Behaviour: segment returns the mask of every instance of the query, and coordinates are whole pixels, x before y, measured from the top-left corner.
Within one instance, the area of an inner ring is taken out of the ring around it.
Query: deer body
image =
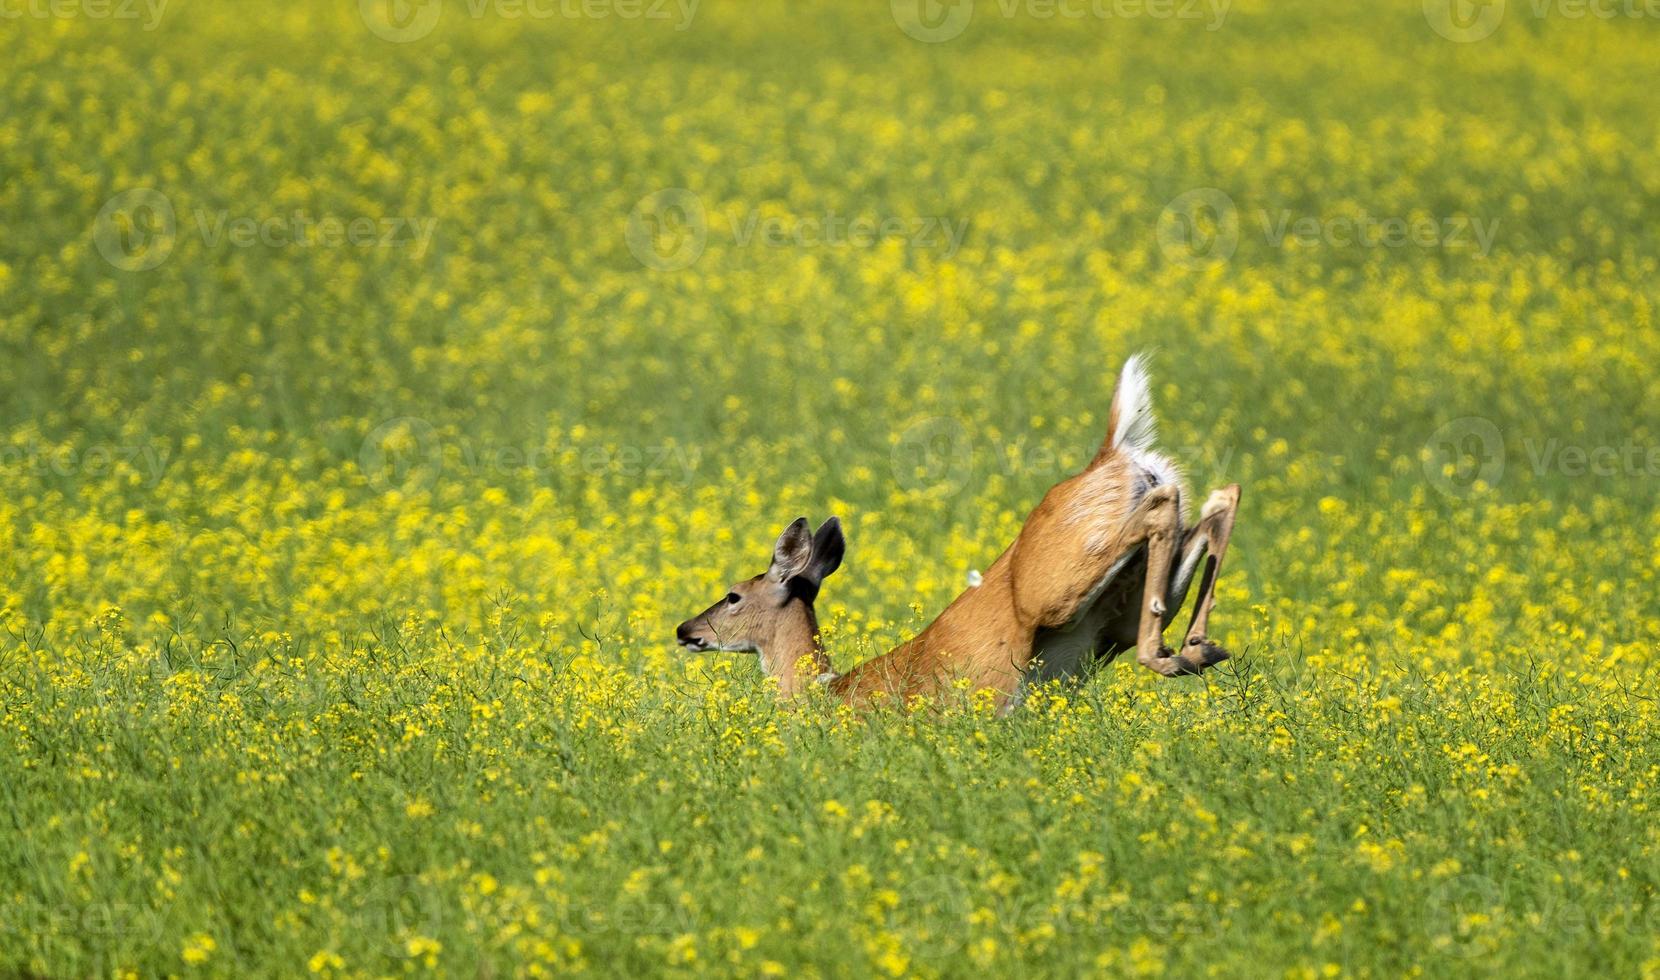
[[[1018,704],[1027,686],[1052,680],[1076,680],[1133,646],[1141,663],[1165,675],[1196,673],[1228,657],[1206,634],[1216,575],[1240,496],[1237,485],[1213,492],[1192,528],[1182,522],[1183,488],[1174,464],[1152,449],[1153,420],[1147,379],[1139,358],[1130,358],[1119,378],[1106,439],[1086,469],[1051,488],[1023,525],[1021,532],[974,586],[961,593],[920,635],[836,677],[818,640],[811,604],[823,579],[839,566],[844,548],[839,521],[832,517],[809,539],[805,518],[793,523],[780,537],[769,572],[740,584],[723,601],[678,628],[679,642],[694,649],[755,650],[785,697],[821,683],[836,697],[863,704],[881,693],[899,698],[940,693],[965,678],[973,689],[993,689],[1004,709]],[[1209,558],[1187,640],[1179,652],[1162,646],[1162,632],[1180,607],[1202,559]]]

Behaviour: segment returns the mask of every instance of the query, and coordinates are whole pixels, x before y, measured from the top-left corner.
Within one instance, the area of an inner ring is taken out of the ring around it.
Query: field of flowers
[[[1660,127],[1652,96],[1660,11],[1639,1],[1450,3],[652,0],[171,0],[1,0],[0,217],[0,976],[893,975],[1660,976],[1660,373]],[[1162,680],[1126,659],[1003,720],[975,702],[856,715],[820,702],[782,711],[747,656],[677,652],[673,625],[758,570],[788,520],[842,516],[850,553],[818,605],[840,668],[908,638],[998,554],[1041,493],[1094,453],[1119,363],[1152,348],[1163,441],[1198,491],[1237,480],[1246,490],[1213,624],[1235,659],[1200,678]]]

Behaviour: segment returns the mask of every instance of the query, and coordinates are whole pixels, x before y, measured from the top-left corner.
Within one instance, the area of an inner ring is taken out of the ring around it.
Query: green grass
[[[0,813],[0,975],[642,975],[1655,975],[1660,969],[1656,571],[1660,571],[1656,116],[1650,103],[1654,21],[1511,4],[1491,37],[1461,44],[1436,34],[1420,5],[1233,4],[1216,30],[1186,17],[1041,18],[982,0],[962,35],[934,44],[907,37],[885,4],[701,3],[689,24],[619,17],[518,17],[452,0],[427,35],[399,44],[377,38],[354,3],[295,2],[267,10],[173,0],[157,23],[75,14],[8,19],[0,151]],[[1237,480],[1245,494],[1212,625],[1236,657],[1202,679],[1162,680],[1127,660],[1003,720],[967,704],[857,715],[818,701],[779,707],[747,657],[674,650],[673,626],[764,566],[773,537],[795,516],[844,518],[850,553],[818,604],[841,668],[910,637],[1005,546],[1043,492],[1094,454],[1119,363],[1152,348],[1162,438],[1198,493]],[[290,227],[311,220],[415,221],[426,245],[236,243],[237,219]],[[1203,188],[1238,242],[1202,255],[1170,232]],[[1350,227],[1393,219],[1438,230],[1429,243],[1353,244]],[[830,218],[889,226],[877,241],[820,242]],[[683,212],[645,205],[677,187]]]

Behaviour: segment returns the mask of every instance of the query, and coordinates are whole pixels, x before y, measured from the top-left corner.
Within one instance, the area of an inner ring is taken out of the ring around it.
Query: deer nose
[[[676,632],[676,636],[677,642],[684,644],[692,642],[692,638],[690,626],[690,621],[678,625]]]

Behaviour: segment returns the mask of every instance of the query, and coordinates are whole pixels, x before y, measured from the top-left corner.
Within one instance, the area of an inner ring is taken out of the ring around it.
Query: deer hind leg
[[[1136,642],[1137,659],[1140,664],[1165,676],[1196,673],[1210,665],[1174,652],[1163,645],[1162,636],[1170,610],[1168,603],[1176,550],[1182,535],[1180,507],[1176,487],[1165,485],[1148,492],[1125,520],[1110,553],[1122,555],[1137,549],[1145,551],[1145,576],[1137,615]]]
[[[1212,492],[1202,509],[1200,521],[1185,535],[1182,562],[1169,586],[1168,617],[1173,617],[1182,604],[1201,559],[1205,562],[1192,619],[1180,654],[1202,669],[1228,659],[1227,650],[1209,641],[1208,619],[1214,603],[1216,582],[1231,534],[1240,496],[1240,487],[1235,484]]]

